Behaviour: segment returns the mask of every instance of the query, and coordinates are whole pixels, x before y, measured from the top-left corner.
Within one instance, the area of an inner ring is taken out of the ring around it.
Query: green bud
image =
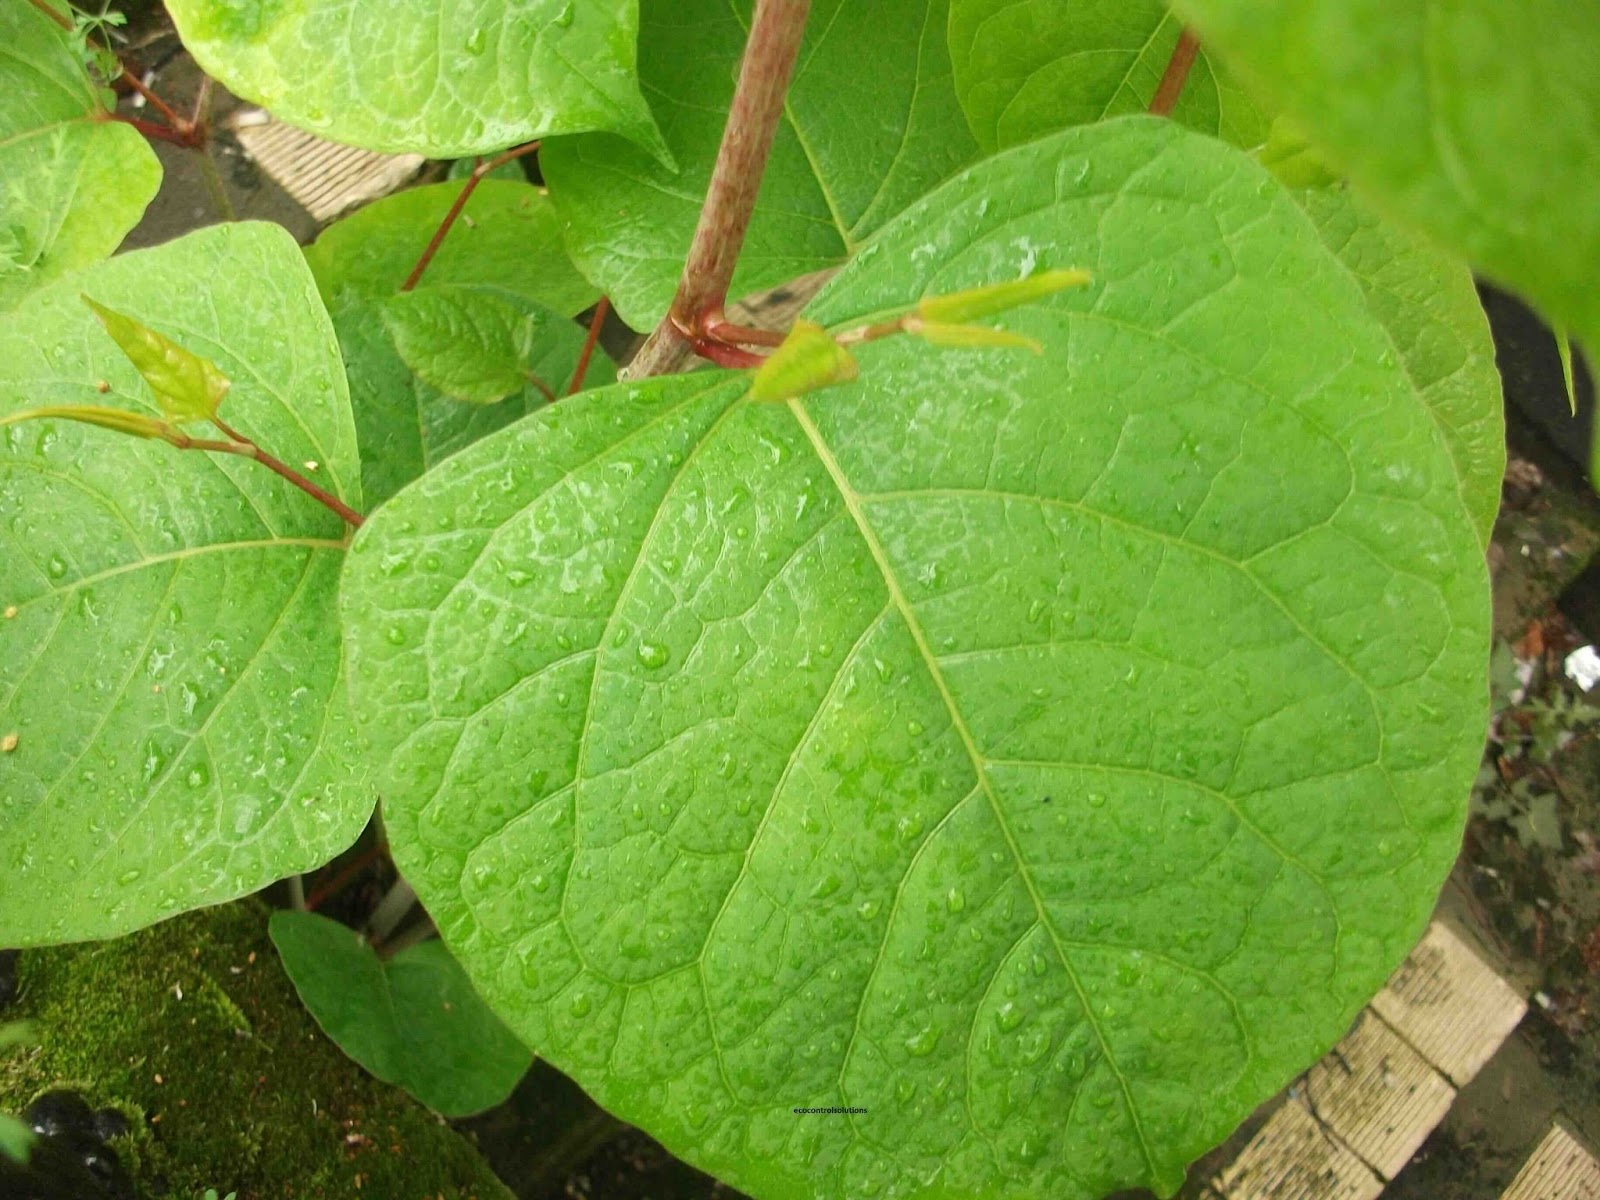
[[[133,319],[109,309],[85,295],[81,298],[96,314],[108,333],[137,369],[155,395],[164,415],[170,420],[178,422],[208,420],[215,415],[231,383],[211,361],[183,348],[163,335]]]
[[[1034,339],[1008,331],[985,326],[957,324],[921,320],[909,322],[906,327],[907,331],[935,345],[969,348],[997,347],[1027,349],[1037,354],[1043,351],[1042,345]]]
[[[801,317],[795,323],[784,341],[756,372],[749,394],[757,401],[778,402],[857,379],[858,368],[854,357],[819,325]]]
[[[990,317],[1020,306],[1040,300],[1066,289],[1083,286],[1091,282],[1090,273],[1077,269],[1058,269],[1039,272],[1023,279],[984,286],[941,296],[924,298],[916,307],[916,314],[926,322],[937,324],[958,324]]]
[[[1257,160],[1288,188],[1322,188],[1338,182],[1338,176],[1291,118],[1280,116],[1270,126],[1266,142],[1254,151]]]

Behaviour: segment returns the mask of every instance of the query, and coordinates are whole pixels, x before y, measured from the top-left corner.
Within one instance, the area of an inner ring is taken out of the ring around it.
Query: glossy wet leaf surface
[[[172,0],[169,9],[185,46],[205,70],[235,93],[270,109],[278,118],[334,140],[389,153],[413,152],[444,158],[501,150],[551,133],[598,129],[613,130],[649,148],[660,143],[633,69],[638,0]]]
[[[210,360],[185,348],[159,332],[125,315],[108,308],[86,295],[80,295],[84,302],[96,315],[108,333],[138,371],[159,405],[163,417],[172,422],[187,422],[208,420],[216,415],[231,383]]]
[[[160,184],[161,168],[143,137],[134,128],[103,119],[110,104],[110,94],[90,82],[72,37],[29,3],[19,1],[0,8],[0,146],[0,311],[14,307],[26,293],[67,271],[110,255],[139,218]]]
[[[804,42],[731,293],[735,298],[841,262],[887,220],[977,153],[955,98],[946,43],[947,0],[819,0],[813,2]],[[609,295],[623,319],[635,329],[650,330],[667,310],[688,250],[723,132],[751,10],[749,0],[643,0],[639,74],[679,169],[674,173],[618,138],[601,135],[552,140],[541,152],[541,162],[563,220],[568,246],[587,275]]]
[[[197,453],[68,421],[44,421],[0,429],[0,731],[17,739],[0,761],[0,943],[12,945],[113,936],[191,908],[234,898],[325,861],[355,838],[372,810],[372,796],[351,764],[337,630],[329,623],[346,529],[330,512],[253,461]],[[351,504],[361,505],[354,433],[334,335],[295,244],[276,226],[241,224],[202,230],[159,248],[124,255],[41,290],[0,320],[0,414],[45,404],[97,404],[156,414],[160,407],[135,368],[79,298],[82,290],[215,363],[234,382],[227,401],[228,422],[315,478]]]
[[[538,389],[527,383],[501,402],[484,408],[452,399],[415,374],[399,354],[383,316],[463,185],[448,183],[404,191],[369,206],[327,228],[305,254],[339,334],[362,453],[363,492],[374,506],[446,456],[547,403]],[[597,302],[600,292],[580,275],[562,247],[556,216],[548,198],[530,184],[488,179],[481,182],[423,276],[420,287],[483,290],[510,302],[526,315],[549,310],[565,317]],[[584,332],[575,325],[568,329],[541,319],[543,329],[527,365],[559,393],[565,390],[581,353]],[[614,367],[602,351],[596,352],[586,379],[591,387],[613,379]]]
[[[462,1118],[503,1102],[529,1067],[533,1057],[485,1005],[449,951],[436,939],[405,949],[385,961],[349,927],[311,912],[278,911],[271,917],[270,934],[301,1000],[328,1037],[374,1076],[399,1086],[442,1116]]]
[[[532,339],[532,316],[525,318],[510,301],[489,291],[447,286],[423,288],[392,297],[384,307],[384,322],[404,363],[419,377],[452,399],[481,404],[495,403],[526,385],[525,366]],[[547,313],[540,326],[563,319]]]
[[[1600,100],[1600,21],[1593,5],[1548,0],[1506,5],[1499,0],[1398,0],[1176,0],[1174,8],[1197,25],[1203,39],[1283,105],[1340,167],[1388,212],[1423,230],[1491,278],[1522,292],[1551,319],[1593,346],[1600,345],[1600,288],[1595,287],[1594,268],[1600,254]]]
[[[1132,118],[1060,134],[982,162],[912,208],[829,285],[809,315],[835,329],[1047,267],[1085,267],[1096,283],[1005,313],[1005,328],[1039,340],[1045,352],[937,349],[905,336],[859,347],[860,380],[776,405],[748,398],[749,375],[702,372],[566,400],[467,449],[390,502],[357,537],[341,590],[352,684],[381,780],[394,854],[478,988],[516,1032],[610,1109],[734,1186],[763,1197],[1098,1197],[1123,1186],[1176,1187],[1186,1165],[1336,1040],[1412,944],[1455,857],[1484,726],[1488,595],[1482,548],[1446,442],[1359,287],[1288,194],[1249,159],[1167,122]]]
[[[949,40],[957,93],[979,144],[989,151],[1021,143],[1065,127],[1147,110],[1183,28],[1162,0],[1092,0],[1068,3],[1052,0],[951,0]],[[1263,142],[1269,119],[1226,69],[1201,50],[1171,117],[1187,126],[1247,149]]]
[[[1501,483],[1505,470],[1504,413],[1493,339],[1468,268],[1421,237],[1383,219],[1365,202],[1342,187],[1294,192],[1326,243],[1357,280],[1374,314],[1384,326],[1406,371],[1442,432],[1459,475],[1463,500],[1486,547],[1499,508]]]

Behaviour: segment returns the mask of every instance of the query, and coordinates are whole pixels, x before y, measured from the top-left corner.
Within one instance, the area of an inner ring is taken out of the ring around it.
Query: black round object
[[[26,1110],[24,1118],[31,1129],[41,1137],[51,1139],[75,1136],[89,1139],[97,1143],[101,1140],[95,1131],[95,1115],[81,1095],[64,1089],[48,1092],[38,1097]]]
[[[86,1171],[100,1186],[104,1195],[112,1200],[133,1200],[134,1193],[131,1179],[114,1151],[99,1141],[89,1142],[74,1139],[70,1144]]]
[[[134,1193],[131,1179],[114,1154],[96,1142],[90,1143],[70,1136],[63,1139],[41,1137],[33,1142],[29,1162],[25,1168],[0,1155],[0,1196],[7,1200],[132,1200]]]
[[[111,1108],[104,1108],[95,1112],[93,1118],[94,1131],[99,1141],[106,1142],[115,1138],[127,1136],[131,1131],[131,1122],[121,1111]]]
[[[19,991],[18,961],[21,952],[14,950],[0,950],[0,1010],[14,1001]]]

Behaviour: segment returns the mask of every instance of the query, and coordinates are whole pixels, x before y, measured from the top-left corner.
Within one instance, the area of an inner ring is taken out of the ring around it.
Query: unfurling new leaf
[[[1088,285],[1091,281],[1090,273],[1080,269],[1057,269],[1038,272],[1022,279],[982,286],[945,295],[924,298],[917,306],[916,314],[929,324],[945,325],[968,322],[1000,314],[1023,305],[1036,302],[1064,290]]]
[[[1043,353],[1042,343],[1026,336],[984,326],[927,321],[912,318],[906,325],[907,332],[919,337],[933,345],[968,349],[991,348],[1012,348],[1029,350],[1035,353]]]
[[[175,422],[209,420],[215,416],[231,384],[213,362],[184,348],[153,329],[84,295],[82,299],[93,310],[108,333],[137,369],[154,394],[165,416]],[[140,436],[158,436],[152,432]]]
[[[858,367],[854,357],[817,323],[802,318],[797,320],[783,343],[760,367],[751,386],[751,398],[763,402],[779,402],[825,388],[852,381],[857,377]]]

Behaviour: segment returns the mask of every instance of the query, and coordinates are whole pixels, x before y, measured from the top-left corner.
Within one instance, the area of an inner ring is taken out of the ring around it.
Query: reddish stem
[[[717,365],[737,369],[758,367],[765,361],[764,357],[742,348],[701,333],[690,338],[689,343],[696,354]]]
[[[775,348],[783,344],[785,337],[784,333],[740,325],[729,321],[719,313],[715,316],[707,318],[702,324],[703,332],[711,338],[724,343],[748,346],[762,346]]]
[[[558,398],[553,388],[534,372],[524,369],[523,374],[528,383],[541,393],[547,401],[553,403]]]
[[[149,139],[163,141],[186,148],[195,148],[192,139],[180,131],[161,124],[118,113],[106,115],[105,119],[130,125]]]
[[[630,367],[630,375],[638,379],[658,373],[677,357],[678,348],[686,341],[707,358],[706,344],[719,342],[709,334],[706,322],[720,317],[749,224],[809,14],[810,0],[757,0],[730,110],[710,185],[671,310]]]
[[[914,314],[908,314],[886,321],[846,330],[836,335],[835,340],[838,344],[845,346],[865,343],[900,334],[910,332],[910,322],[916,319]]]
[[[412,290],[420,280],[481,180],[498,167],[517,158],[536,151],[540,145],[539,141],[533,141],[504,152],[486,163],[479,161],[449,209],[399,291],[406,292]]]
[[[121,82],[142,96],[172,127],[167,133],[158,135],[151,132],[155,125],[140,130],[149,136],[157,136],[194,149],[198,144],[194,139],[196,123],[179,116],[170,106],[151,90],[121,62],[119,57],[120,74],[115,82]],[[43,0],[29,0],[33,6],[63,29],[73,31],[76,27],[71,19]]]
[[[577,364],[566,394],[571,395],[580,391],[591,361],[604,322],[610,308],[610,303],[608,297],[602,296],[599,301],[591,318],[584,344]]]
[[[387,846],[381,838],[367,850],[347,864],[329,880],[318,885],[306,899],[306,911],[314,911],[324,902],[341,891],[364,870],[388,854]]]
[[[192,439],[185,436],[180,448],[202,449],[252,458],[328,508],[353,527],[358,529],[364,522],[364,517],[335,496],[264,450],[252,440],[227,425],[219,418],[213,417],[211,422],[232,441],[220,442]]]
[[[74,29],[74,25],[70,18],[66,17],[43,0],[30,0],[31,5],[48,17],[63,29],[70,31]]]
[[[119,80],[129,86],[146,100],[171,126],[184,139],[183,144],[191,148],[198,148],[203,142],[203,137],[196,141],[197,126],[195,122],[180,115],[139,79],[124,65]]]
[[[1179,99],[1199,49],[1198,37],[1186,27],[1182,32],[1148,109],[1152,115],[1169,116]]]

